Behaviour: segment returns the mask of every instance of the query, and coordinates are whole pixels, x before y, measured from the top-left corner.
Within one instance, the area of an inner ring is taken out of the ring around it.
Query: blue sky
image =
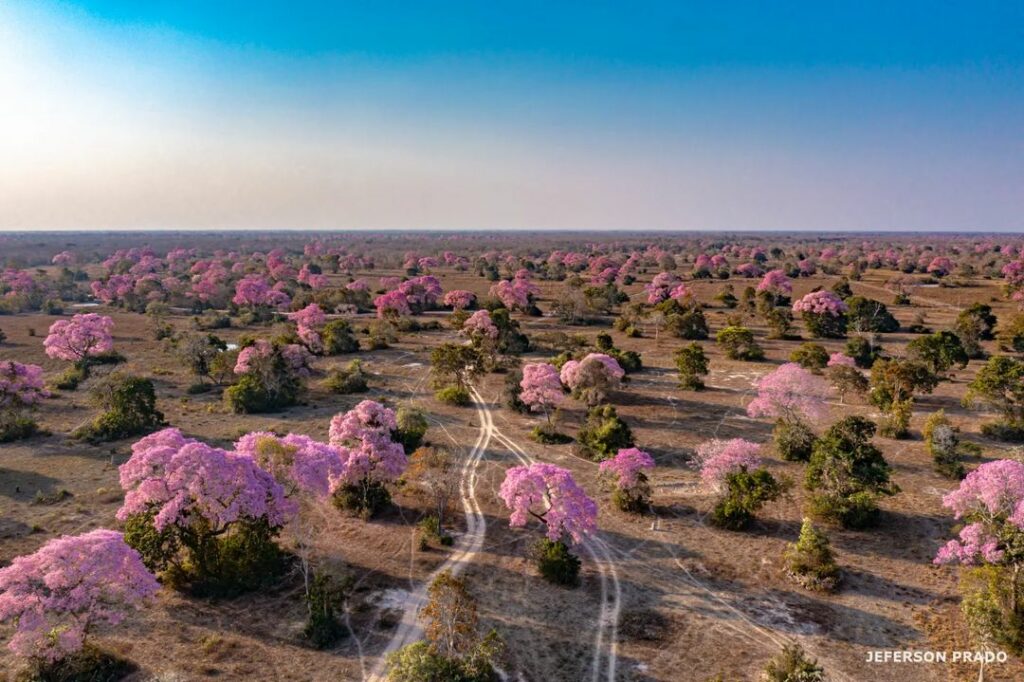
[[[0,3],[0,102],[0,229],[417,228],[1022,230],[1024,207],[1024,5],[1016,3],[869,2],[652,3],[144,2],[8,2]]]

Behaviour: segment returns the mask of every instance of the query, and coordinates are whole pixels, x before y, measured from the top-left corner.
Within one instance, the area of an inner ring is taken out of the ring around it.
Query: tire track
[[[460,495],[466,520],[466,533],[460,538],[457,550],[429,575],[419,588],[407,595],[403,601],[403,614],[399,626],[382,652],[369,678],[372,682],[384,682],[386,678],[385,668],[388,655],[422,638],[423,630],[418,620],[420,611],[427,601],[427,589],[436,577],[447,570],[458,576],[466,565],[482,548],[486,532],[486,520],[476,498],[477,471],[480,462],[492,438],[493,427],[484,410],[478,407],[477,411],[481,424],[478,437],[461,470]]]
[[[595,534],[587,538],[581,545],[598,568],[600,577],[601,603],[594,642],[594,655],[591,666],[591,682],[598,682],[603,678],[611,682],[616,680],[618,651],[618,626],[621,610],[621,589],[617,570],[612,559],[610,548],[606,542]],[[527,465],[537,462],[521,446],[494,426],[493,419],[489,407],[475,388],[471,388],[472,397],[478,409],[482,408],[490,431],[498,442],[503,443],[520,463]],[[606,665],[603,660],[606,640],[608,649]]]

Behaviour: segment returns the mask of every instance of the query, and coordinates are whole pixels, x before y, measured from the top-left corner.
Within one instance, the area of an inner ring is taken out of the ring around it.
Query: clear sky
[[[553,1],[476,2],[125,0],[69,2],[0,0],[0,229],[433,228],[920,230],[1024,230],[1024,2],[870,2],[598,2]]]

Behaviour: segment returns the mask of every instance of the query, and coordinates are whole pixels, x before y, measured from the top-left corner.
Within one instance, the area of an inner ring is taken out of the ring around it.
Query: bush
[[[143,561],[150,571],[163,574],[164,581],[177,589],[185,589],[198,596],[230,597],[267,586],[282,573],[285,567],[284,556],[274,541],[279,529],[270,526],[265,519],[241,521],[224,535],[211,535],[171,524],[158,532],[153,524],[154,512],[131,515],[125,522],[124,535],[126,543],[140,553]]]
[[[807,589],[818,591],[832,591],[838,586],[840,575],[839,569],[835,562],[829,541],[826,535],[815,527],[809,518],[804,518],[797,543],[788,544],[783,556],[787,575],[793,580]]]
[[[612,492],[612,503],[620,510],[627,513],[642,514],[650,508],[650,501],[651,489],[647,478],[641,471],[637,476],[637,484],[631,488],[625,489],[616,486]]]
[[[668,315],[665,322],[666,330],[676,337],[688,340],[700,340],[707,339],[709,334],[706,320],[703,311],[698,308],[692,308],[679,313],[673,313]]]
[[[864,528],[874,523],[878,515],[876,496],[896,494],[900,489],[890,481],[890,469],[881,452],[870,440],[875,432],[875,425],[864,417],[852,416],[843,419],[833,425],[816,441],[806,470],[805,487],[811,492],[810,507],[813,515],[839,523],[848,528]]]
[[[879,432],[881,436],[897,439],[905,439],[909,434],[909,425],[912,414],[912,409],[913,401],[908,400],[891,403],[889,414],[884,415],[880,423]]]
[[[798,644],[784,646],[781,652],[771,659],[765,669],[762,679],[766,682],[824,682],[825,678],[824,670],[817,664],[816,660],[809,659]]]
[[[355,352],[359,350],[359,342],[353,335],[350,323],[346,320],[339,319],[328,322],[324,327],[322,334],[325,355],[335,355]]]
[[[11,414],[3,414],[0,418],[0,443],[6,443],[28,438],[34,435],[38,432],[38,424],[31,418],[23,415]]]
[[[563,444],[571,442],[573,439],[568,435],[558,432],[553,425],[548,423],[534,427],[530,432],[530,438],[536,442],[543,444]]]
[[[324,382],[324,386],[328,391],[338,394],[345,394],[362,393],[368,391],[368,374],[363,370],[361,360],[353,360],[344,368],[332,368]]]
[[[959,428],[952,425],[942,409],[928,417],[922,430],[927,450],[932,457],[935,468],[938,473],[949,478],[959,479],[964,477],[965,471],[961,459],[964,453],[975,454],[980,454],[980,448],[973,444],[962,444],[959,437]]]
[[[89,377],[89,372],[87,366],[80,364],[75,364],[64,371],[54,380],[53,385],[57,390],[71,391],[76,390],[80,384]]]
[[[773,441],[776,449],[782,459],[789,461],[809,461],[816,437],[809,427],[801,421],[791,421],[779,418],[776,422],[773,432]]]
[[[308,610],[308,618],[303,633],[315,649],[323,649],[335,643],[347,630],[336,618],[336,610],[343,596],[343,591],[328,573],[315,573],[309,583],[308,592],[305,596]]]
[[[829,360],[829,353],[822,345],[811,342],[807,342],[802,344],[792,351],[789,359],[804,368],[818,374],[826,367]]]
[[[243,374],[235,384],[227,388],[224,393],[224,399],[231,410],[236,413],[263,413],[291,405],[295,403],[298,388],[287,386],[282,390],[271,393],[256,374]]]
[[[442,402],[460,407],[467,406],[471,403],[471,399],[469,391],[465,388],[453,385],[441,388],[435,392],[435,398]]]
[[[588,412],[586,420],[577,435],[577,449],[579,454],[595,461],[602,461],[615,455],[619,449],[631,447],[635,444],[630,427],[618,416],[614,407],[610,405],[592,407]]]
[[[230,328],[232,327],[232,322],[229,315],[219,313],[211,312],[203,315],[204,316],[194,318],[194,325],[198,330],[207,331]]]
[[[1012,577],[1012,568],[996,565],[987,565],[978,567],[965,567],[961,573],[960,590],[962,595],[961,610],[972,634],[977,642],[983,644],[994,644],[1000,647],[1005,647],[1017,656],[1024,654],[1024,605],[1024,591]]]
[[[871,342],[868,338],[858,336],[849,339],[845,346],[845,354],[853,359],[857,367],[864,369],[870,369],[882,353],[881,347]]]
[[[21,682],[119,682],[137,669],[133,663],[86,643],[83,648],[71,655],[53,662],[38,660],[32,662],[26,674],[17,678]]]
[[[766,469],[760,468],[750,472],[744,468],[726,475],[726,493],[716,504],[712,512],[711,520],[714,525],[731,530],[743,530],[753,518],[755,513],[767,502],[775,500],[784,493],[787,487],[786,483],[777,481]]]
[[[860,332],[887,333],[899,331],[899,324],[895,317],[889,312],[885,304],[874,300],[859,296],[853,296],[845,299],[848,309],[846,314],[850,327]]]
[[[332,497],[332,501],[335,507],[343,511],[355,514],[365,519],[370,518],[384,509],[391,503],[391,494],[383,483],[378,481],[365,481],[360,485],[347,485],[337,489]]]
[[[391,435],[394,441],[401,443],[406,454],[410,454],[422,444],[424,436],[429,428],[429,423],[421,410],[403,406],[396,411],[397,430]]]
[[[752,333],[749,329],[739,326],[729,326],[719,331],[716,337],[716,342],[723,350],[728,358],[735,360],[756,361],[764,358],[764,351],[756,342]]]
[[[540,573],[545,579],[554,584],[564,586],[577,586],[579,581],[580,560],[571,553],[567,545],[561,541],[553,541],[547,538],[543,538],[534,546],[534,555]]]
[[[674,358],[679,375],[680,387],[686,390],[704,390],[705,385],[701,377],[708,374],[708,362],[702,347],[695,342],[677,349],[674,354]]]
[[[528,414],[530,411],[529,407],[521,400],[521,383],[523,376],[521,369],[516,369],[506,374],[504,381],[503,392],[505,405],[514,412],[521,414]]]
[[[147,433],[164,424],[164,415],[156,407],[155,391],[152,382],[148,379],[138,377],[113,374],[93,390],[93,400],[105,411],[90,423],[78,429],[73,433],[73,437],[93,442],[110,441]]]

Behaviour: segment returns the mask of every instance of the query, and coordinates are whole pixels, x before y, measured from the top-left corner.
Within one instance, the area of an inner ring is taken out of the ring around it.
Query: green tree
[[[811,507],[815,515],[837,522],[847,528],[861,528],[873,524],[877,518],[877,496],[895,494],[899,489],[890,479],[890,468],[879,449],[869,441],[877,429],[872,422],[860,416],[850,416],[843,419],[830,427],[815,443],[805,476],[805,487],[811,494]]]
[[[723,349],[728,359],[754,361],[763,359],[764,351],[755,341],[753,333],[748,328],[740,326],[731,326],[721,329],[716,336],[716,344]]]
[[[686,390],[702,390],[705,386],[701,377],[708,374],[708,361],[702,347],[698,343],[694,342],[675,351],[674,357],[679,376],[680,386]]]
[[[916,338],[907,345],[907,354],[909,358],[926,364],[935,375],[943,375],[954,366],[961,368],[966,367],[969,361],[969,357],[957,335],[949,331],[942,331]]]

